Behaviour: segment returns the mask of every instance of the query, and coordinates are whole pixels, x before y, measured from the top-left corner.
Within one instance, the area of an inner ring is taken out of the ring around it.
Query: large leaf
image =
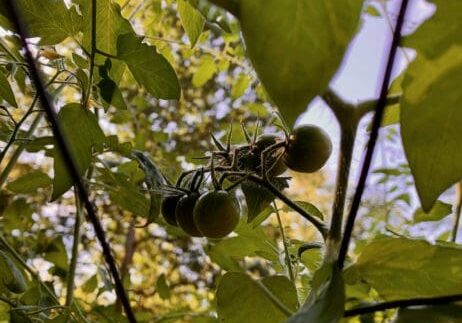
[[[172,67],[164,57],[156,51],[156,47],[142,43],[142,39],[137,37],[133,33],[130,33],[119,36],[117,43],[117,55],[120,59],[124,60],[134,77],[140,85],[144,86],[148,92],[158,99],[179,99],[180,95],[180,86],[175,72]]]
[[[125,101],[118,85],[122,77],[126,67],[122,61],[112,60],[107,58],[104,64],[98,67],[96,76],[96,81],[99,92],[98,92],[106,111],[111,105],[118,109],[124,110],[128,109],[127,108]]]
[[[17,107],[17,105],[15,97],[7,78],[2,72],[0,69],[0,103],[2,99],[9,103],[12,107]]]
[[[44,173],[40,171],[33,171],[25,174],[7,185],[8,189],[16,193],[34,193],[37,189],[50,186],[53,183],[49,176]]]
[[[446,52],[446,50],[455,45],[459,46],[462,45],[462,20],[460,14],[462,11],[462,2],[457,0],[431,0],[437,7],[436,13],[421,26],[412,35],[405,39],[404,44],[407,47],[411,47],[417,49],[418,53],[430,58],[434,58]]]
[[[54,264],[56,268],[55,268],[61,276],[64,276],[68,269],[68,258],[67,254],[66,249],[63,242],[62,237],[57,237],[48,245],[45,251],[44,259]]]
[[[180,17],[183,26],[191,44],[193,48],[202,32],[205,23],[205,19],[199,11],[194,7],[186,0],[178,0],[178,13]]]
[[[449,245],[432,245],[425,241],[400,238],[383,237],[375,240],[364,248],[356,263],[347,269],[345,273],[345,278],[349,284],[355,284],[360,282],[368,284],[376,290],[380,297],[386,300],[406,299],[416,297],[431,297],[462,293],[462,249],[458,247]]]
[[[347,0],[340,2],[333,0],[256,0],[252,1],[240,0],[237,10],[248,54],[261,81],[289,124],[293,125],[298,115],[304,111],[311,100],[323,92],[340,65],[347,46],[356,32],[362,7],[362,0]],[[224,1],[212,1],[224,3]]]
[[[231,272],[224,275],[219,284],[216,296],[217,298],[217,310],[220,321],[229,323],[254,322],[252,323],[283,322],[286,320],[285,314],[275,305],[263,289],[265,287],[276,297],[290,310],[295,311],[298,305],[297,295],[293,283],[283,276],[270,276],[263,279],[260,284],[247,275],[242,273]],[[259,284],[265,285],[263,287]]]
[[[317,271],[313,279],[313,288],[308,299],[299,312],[288,320],[288,323],[338,323],[343,316],[345,301],[345,288],[343,278],[341,273],[336,266],[329,265],[325,265]]]
[[[120,6],[111,0],[96,0],[96,45],[97,49],[112,55],[117,55],[117,41],[119,36],[124,34],[134,32],[129,22],[123,18],[120,12]],[[84,17],[83,28],[83,46],[89,51],[91,47],[91,30],[92,26],[91,21],[91,0],[78,0]]]
[[[32,218],[33,211],[25,198],[19,198],[8,204],[4,210],[2,214],[2,218],[3,230],[6,232],[10,232],[14,230],[18,230],[22,232],[28,232],[33,223]]]
[[[241,271],[242,269],[239,265],[238,261],[243,259],[246,257],[254,257],[259,256],[271,261],[276,265],[280,259],[276,248],[263,231],[261,227],[252,228],[250,225],[241,223],[235,231],[238,233],[237,237],[228,238],[221,240],[210,248],[208,254],[212,261],[218,264],[222,268],[226,270]]]
[[[439,57],[433,60],[420,56],[409,66],[407,74],[403,82],[404,95],[401,101],[401,130],[404,147],[411,170],[414,177],[417,190],[424,211],[428,212],[442,192],[462,178],[462,144],[460,128],[462,121],[462,110],[460,106],[462,99],[462,92],[459,87],[462,82],[462,47],[454,46]]]
[[[73,103],[67,105],[60,110],[58,117],[66,140],[73,157],[78,167],[79,174],[83,175],[91,163],[92,153],[93,149],[101,150],[105,138],[103,133],[94,114],[89,110],[84,108],[78,104]],[[62,158],[57,146],[54,155],[54,167],[53,190],[51,200],[55,200],[68,190],[73,184],[72,180],[68,172],[67,166]]]
[[[40,44],[45,45],[53,45],[61,42],[70,36],[76,35],[82,29],[82,18],[77,12],[75,6],[68,9],[63,0],[15,0],[20,10],[21,18],[26,26],[31,37],[40,37]]]

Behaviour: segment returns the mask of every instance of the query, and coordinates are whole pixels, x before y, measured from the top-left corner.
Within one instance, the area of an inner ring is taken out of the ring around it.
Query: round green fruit
[[[199,199],[194,209],[194,220],[199,231],[205,236],[209,238],[223,238],[232,232],[236,227],[239,221],[240,213],[238,204],[233,195],[223,190],[213,191],[203,194]]]
[[[317,172],[326,163],[332,152],[332,143],[327,133],[319,127],[311,125],[306,125],[294,129],[290,136],[283,156],[283,160],[287,167],[295,171],[307,173]]]
[[[193,211],[200,194],[196,192],[193,192],[180,198],[176,207],[175,214],[176,220],[179,227],[186,233],[192,236],[197,237],[202,237],[203,235],[198,229],[194,221]]]
[[[178,226],[177,220],[176,217],[176,210],[178,203],[182,196],[178,195],[175,195],[166,197],[162,200],[161,207],[161,213],[163,217],[167,223],[173,226]]]

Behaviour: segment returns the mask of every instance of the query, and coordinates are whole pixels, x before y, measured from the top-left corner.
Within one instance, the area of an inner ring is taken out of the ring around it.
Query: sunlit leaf
[[[337,322],[343,317],[345,302],[345,287],[342,274],[335,265],[323,265],[316,273],[313,279],[313,287],[308,299],[298,313],[291,317],[288,321],[288,323],[309,323],[314,322],[333,323]]]
[[[212,56],[208,55],[203,55],[201,58],[200,64],[196,72],[193,74],[192,83],[195,87],[201,87],[213,77],[217,70],[217,66],[216,65],[215,60]]]
[[[11,191],[18,193],[34,193],[37,189],[46,187],[51,186],[52,182],[51,178],[47,175],[40,171],[33,171],[25,174],[7,185],[7,188]]]
[[[194,7],[186,0],[178,0],[178,13],[180,17],[183,27],[190,41],[192,47],[194,47],[204,27],[205,19],[199,11]]]
[[[386,300],[406,299],[417,297],[432,297],[462,293],[462,254],[461,249],[454,244],[434,245],[422,240],[413,240],[402,238],[381,237],[373,241],[363,249],[356,263],[345,271],[345,276],[349,284],[360,282],[366,283],[375,289],[380,297]]]
[[[242,31],[247,51],[261,81],[289,124],[292,126],[299,114],[305,111],[309,102],[316,96],[323,92],[339,67],[346,49],[357,29],[362,6],[362,0],[350,0],[339,3],[332,0],[315,0],[291,1],[266,0],[250,1],[240,0],[237,5],[236,12],[241,24]],[[222,4],[227,2],[219,1],[214,1]]]
[[[285,314],[277,307],[274,304],[257,281],[255,281],[249,276],[243,273],[230,272],[223,276],[218,287],[217,294],[217,306],[218,316],[221,321],[232,323],[236,323],[247,322],[251,317],[251,321],[256,323],[279,322],[284,322],[287,318]],[[260,282],[290,310],[294,311],[298,306],[298,302],[295,287],[285,276],[270,276],[265,278]]]
[[[64,134],[74,159],[76,161],[80,175],[83,175],[86,170],[89,166],[91,162],[92,154],[93,149],[101,150],[105,139],[104,135],[98,124],[96,117],[90,110],[84,108],[76,103],[67,105],[60,110],[58,117]],[[53,195],[50,200],[55,200],[68,190],[73,184],[72,180],[68,172],[67,166],[61,156],[60,152],[56,151],[59,148],[55,147],[54,162]]]
[[[462,122],[462,109],[458,108],[462,100],[462,92],[459,85],[462,84],[462,47],[454,46],[433,61],[419,55],[409,67],[403,85],[404,93],[401,103],[401,132],[406,155],[412,172],[423,209],[428,212],[436,201],[440,194],[462,178],[462,143],[460,129]]]
[[[16,0],[21,16],[23,22],[27,28],[28,32],[31,37],[40,37],[40,44],[45,45],[51,45],[59,43],[66,39],[67,37],[76,35],[82,29],[82,18],[77,12],[76,8],[73,6],[68,9],[63,1],[53,0]]]
[[[178,99],[180,96],[180,88],[178,80],[174,70],[165,58],[156,51],[156,47],[142,43],[142,39],[137,37],[132,33],[128,33],[118,37],[117,46],[117,55],[120,59],[124,60],[132,74],[139,84],[145,87],[147,91],[155,97],[161,99]]]
[[[2,98],[4,100],[7,102],[12,106],[17,108],[17,105],[15,97],[8,80],[4,74],[0,69],[0,103]]]

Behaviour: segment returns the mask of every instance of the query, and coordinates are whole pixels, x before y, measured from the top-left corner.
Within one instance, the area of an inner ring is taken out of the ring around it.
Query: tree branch
[[[35,84],[38,95],[44,109],[47,115],[52,128],[55,139],[71,178],[77,188],[83,203],[87,211],[87,215],[94,228],[97,237],[101,245],[104,257],[112,277],[114,280],[115,292],[122,303],[129,322],[137,322],[131,307],[129,299],[124,289],[110,246],[107,241],[105,232],[97,215],[93,204],[90,200],[85,184],[80,176],[76,162],[73,157],[66,139],[63,134],[54,105],[45,88],[41,76],[27,42],[28,34],[18,14],[19,12],[16,1],[8,0],[5,4],[25,49],[25,59],[29,66],[31,82]],[[95,11],[96,0],[92,0],[93,5],[92,8]],[[95,13],[93,13],[93,22],[95,22]]]
[[[401,32],[408,5],[409,0],[402,0],[402,1],[392,42],[389,53],[383,80],[379,99],[377,103],[376,113],[375,113],[372,124],[372,128],[358,183],[347,220],[343,237],[339,252],[337,264],[340,269],[343,268],[351,237],[356,217],[361,201],[372,160],[373,155],[383,117],[387,99],[387,94],[397,50],[401,36]]]

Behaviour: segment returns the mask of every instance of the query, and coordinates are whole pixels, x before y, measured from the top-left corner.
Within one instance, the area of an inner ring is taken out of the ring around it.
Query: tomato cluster
[[[270,181],[284,173],[288,168],[300,172],[314,172],[320,169],[327,161],[332,151],[332,146],[329,136],[321,128],[311,125],[306,125],[295,129],[285,138],[270,134],[256,136],[252,139],[246,134],[247,144],[231,147],[228,139],[226,147],[213,136],[212,138],[218,150],[212,152],[209,157],[210,163],[205,167],[191,172],[183,173],[178,182],[163,199],[161,207],[161,213],[168,224],[179,227],[187,234],[194,237],[223,238],[232,232],[237,226],[240,216],[240,210],[238,202],[231,189],[246,181],[250,174]],[[203,184],[204,172],[211,172],[214,189],[202,189]],[[192,174],[187,189],[181,182]],[[227,189],[221,188],[226,179],[233,184]],[[216,176],[220,176],[219,181]]]

